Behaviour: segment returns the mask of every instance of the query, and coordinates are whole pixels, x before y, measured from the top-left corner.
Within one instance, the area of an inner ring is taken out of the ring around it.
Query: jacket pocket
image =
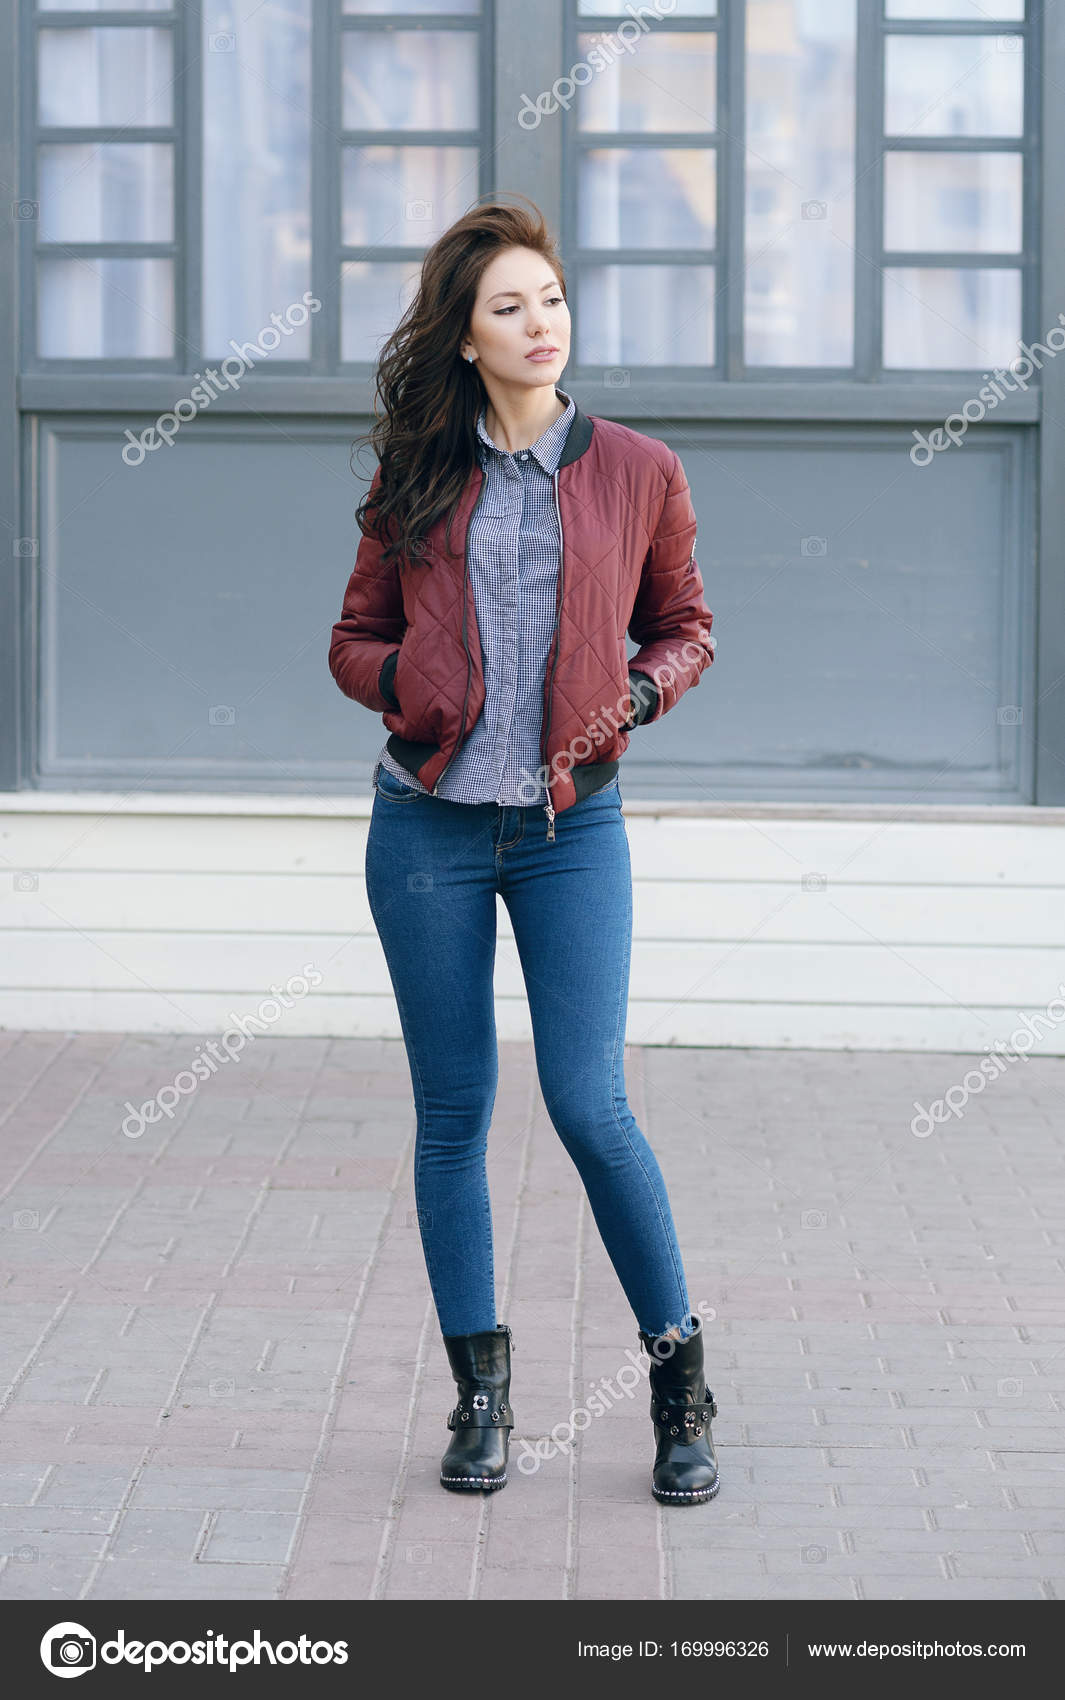
[[[411,659],[409,642],[410,628],[408,627],[398,651],[393,683],[393,691],[399,702],[399,713],[403,722],[399,734],[408,740],[420,741],[422,734],[421,720],[415,710],[419,692],[419,680],[411,668]]]
[[[394,713],[399,711],[399,703],[394,684],[394,679],[398,658],[398,651],[392,651],[386,658],[379,671],[378,680],[379,689],[384,697],[388,706],[388,712]]]
[[[405,633],[396,657],[396,664],[393,677],[393,691],[399,701],[400,711],[406,719],[406,708],[409,698],[404,681],[405,662],[408,658],[406,652],[407,639],[408,633]]]
[[[623,637],[619,642],[619,650],[617,688],[617,710],[619,721],[617,737],[619,748],[622,734],[631,732],[632,728],[622,716],[626,713],[621,703],[630,696],[629,681],[629,665],[625,641]],[[631,717],[631,705],[628,712]]]

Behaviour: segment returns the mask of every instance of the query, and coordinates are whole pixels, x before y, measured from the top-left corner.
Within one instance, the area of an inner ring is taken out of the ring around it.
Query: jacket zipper
[[[482,484],[476,501],[467,523],[464,542],[464,563],[462,637],[467,659],[467,680],[458,742],[432,790],[432,795],[438,795],[440,783],[446,775],[465,739],[466,712],[472,676],[472,657],[467,638],[467,600],[469,537],[473,519],[483,497],[487,481],[487,474],[482,470]]]
[[[542,771],[547,772],[546,749],[550,726],[552,707],[552,685],[558,657],[558,636],[563,592],[564,572],[564,555],[562,522],[559,498],[559,476],[557,468],[553,475],[553,482],[559,533],[559,587],[556,610],[555,632],[556,636],[555,647],[547,693],[547,712],[541,739],[541,761]],[[547,841],[554,842],[556,838],[554,821],[556,813],[551,801],[550,786],[547,782],[548,800],[544,806],[547,819]]]

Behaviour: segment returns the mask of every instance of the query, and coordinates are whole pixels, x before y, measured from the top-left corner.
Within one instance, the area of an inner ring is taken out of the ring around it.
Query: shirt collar
[[[556,386],[556,395],[567,404],[565,412],[539,436],[527,451],[549,475],[555,473],[575,414],[575,403],[569,395]],[[498,448],[486,431],[485,424],[486,410],[483,405],[478,416],[476,429],[480,445],[480,455],[482,466],[486,463],[489,450],[501,456],[510,452]]]

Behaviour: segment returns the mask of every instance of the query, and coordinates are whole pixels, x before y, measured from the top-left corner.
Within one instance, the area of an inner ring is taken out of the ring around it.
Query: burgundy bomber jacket
[[[713,660],[712,620],[695,554],[696,522],[687,481],[678,455],[663,442],[577,407],[553,482],[562,543],[555,629],[545,671],[540,776],[548,790],[548,837],[553,837],[554,816],[612,779],[630,739],[626,724],[634,715],[629,670],[653,679],[658,694],[640,723],[651,723],[666,714]],[[343,693],[379,713],[390,733],[387,748],[432,793],[485,707],[482,654],[467,559],[468,523],[482,491],[484,472],[475,464],[454,514],[451,552],[445,548],[446,513],[437,517],[412,565],[382,564],[383,547],[373,535],[362,535],[329,650],[329,668]],[[625,632],[641,647],[628,659]]]

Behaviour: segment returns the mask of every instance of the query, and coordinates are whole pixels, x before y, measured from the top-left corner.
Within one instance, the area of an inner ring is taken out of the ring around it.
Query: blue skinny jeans
[[[465,805],[415,791],[377,763],[365,861],[368,900],[393,985],[411,1073],[417,1119],[414,1173],[416,1206],[426,1267],[442,1335],[475,1333],[497,1327],[491,1214],[485,1153],[499,1075],[493,981],[498,892],[509,911],[528,997],[539,1082],[548,1114],[584,1185],[596,1225],[639,1326],[648,1334],[691,1333],[687,1288],[668,1198],[658,1163],[627,1102],[623,1065],[632,933],[631,867],[618,778],[556,816],[556,841],[548,842],[542,806]]]

